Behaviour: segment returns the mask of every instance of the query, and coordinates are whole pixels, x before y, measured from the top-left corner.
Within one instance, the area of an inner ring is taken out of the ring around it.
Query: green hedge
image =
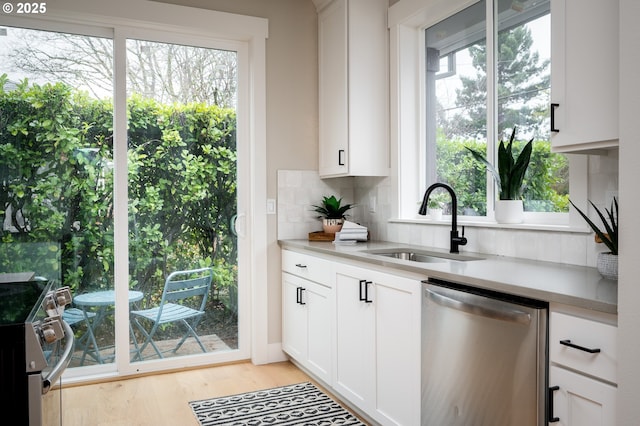
[[[436,154],[438,159],[436,169],[439,181],[450,183],[456,191],[460,214],[471,214],[486,215],[486,185],[487,179],[486,168],[474,159],[464,147],[466,146],[486,153],[486,144],[475,140],[457,141],[448,140],[443,137],[438,137],[436,145]],[[568,184],[568,162],[565,156],[551,152],[549,141],[534,141],[530,164],[523,183],[525,188],[523,192],[526,211],[559,212],[567,212],[569,203]],[[513,146],[514,152],[519,152],[526,142],[514,142]]]
[[[113,213],[113,106],[109,100],[96,100],[61,83],[40,85],[23,82],[13,86],[4,75],[0,79],[0,215],[5,225],[0,230],[0,271],[33,270],[49,277],[59,278],[77,292],[112,287],[114,254]],[[217,286],[222,287],[235,283],[237,246],[230,224],[236,212],[236,169],[235,114],[234,110],[201,104],[165,105],[133,95],[128,102],[128,145],[130,286],[138,288],[156,298],[165,275],[174,270],[207,265],[215,267]],[[25,247],[30,247],[30,256],[17,256]],[[40,247],[31,243],[49,243]]]

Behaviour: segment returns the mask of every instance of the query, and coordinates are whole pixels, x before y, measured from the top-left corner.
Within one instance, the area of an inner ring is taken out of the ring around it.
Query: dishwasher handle
[[[457,299],[440,293],[433,289],[426,289],[426,296],[434,302],[440,305],[454,309],[474,315],[485,317],[493,319],[512,322],[527,325],[531,323],[531,315],[525,312],[514,309],[506,308],[499,309],[494,307],[484,306]]]

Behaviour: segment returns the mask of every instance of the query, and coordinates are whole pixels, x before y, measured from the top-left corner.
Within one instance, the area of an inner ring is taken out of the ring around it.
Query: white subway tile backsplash
[[[320,179],[317,171],[309,170],[279,170],[277,176],[277,183],[278,239],[303,239],[308,238],[308,233],[322,230],[322,225],[313,209],[313,205],[320,205],[324,196],[334,195],[338,198],[343,198],[343,202],[354,204],[354,192],[352,178],[339,178],[326,180]]]

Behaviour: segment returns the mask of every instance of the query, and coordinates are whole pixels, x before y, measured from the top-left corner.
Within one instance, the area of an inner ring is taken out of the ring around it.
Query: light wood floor
[[[62,425],[67,426],[147,426],[161,426],[166,425],[177,426],[199,426],[187,402],[192,401],[253,391],[309,381],[315,382],[303,372],[289,362],[277,363],[258,366],[247,362],[220,366],[133,378],[117,381],[62,388]],[[52,390],[45,399],[44,408],[48,413],[59,412],[58,390]]]

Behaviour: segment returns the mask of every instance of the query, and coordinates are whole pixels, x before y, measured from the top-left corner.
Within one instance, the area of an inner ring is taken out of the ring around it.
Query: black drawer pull
[[[560,386],[553,386],[548,389],[548,423],[552,423],[560,421],[559,417],[554,417],[553,413],[554,411],[554,406],[553,393],[561,388],[558,387]]]
[[[602,349],[596,348],[588,348],[571,343],[571,340],[561,340],[559,343],[566,346],[583,351],[589,353],[593,354],[594,353],[600,353]]]
[[[298,263],[295,266],[299,268],[307,268],[307,265],[302,264]]]

